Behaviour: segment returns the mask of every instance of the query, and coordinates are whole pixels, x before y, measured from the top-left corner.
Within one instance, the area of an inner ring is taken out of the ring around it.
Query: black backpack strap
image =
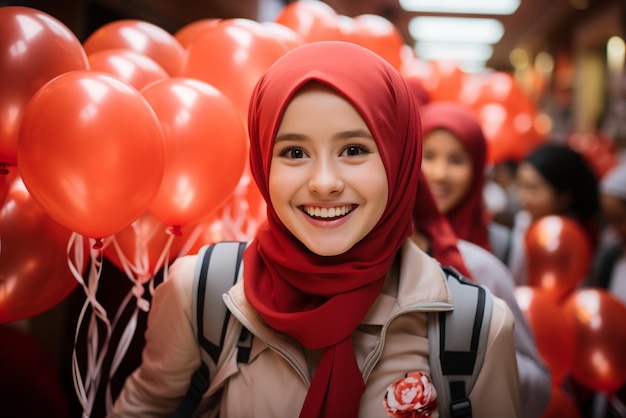
[[[192,375],[189,388],[171,417],[176,418],[191,417],[199,404],[210,383],[210,371],[208,365],[210,361],[217,365],[223,345],[230,313],[223,302],[222,297],[238,280],[241,262],[246,242],[221,242],[203,247],[199,252],[193,286],[192,305],[192,325],[196,333],[198,342],[201,348],[202,361],[200,366]]]
[[[492,308],[491,292],[465,278],[457,271],[450,267],[443,267],[453,298],[454,310],[433,315],[429,325],[429,342],[431,374],[437,390],[441,417],[462,418],[472,418],[471,403],[468,396],[481,369],[486,349]]]

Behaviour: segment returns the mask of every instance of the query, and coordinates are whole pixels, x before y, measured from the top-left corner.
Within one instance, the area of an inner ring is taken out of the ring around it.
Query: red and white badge
[[[409,373],[403,378],[395,382],[388,387],[383,402],[386,411],[389,417],[406,418],[419,418],[430,417],[432,413],[437,407],[437,395],[436,390],[428,375],[419,371]]]

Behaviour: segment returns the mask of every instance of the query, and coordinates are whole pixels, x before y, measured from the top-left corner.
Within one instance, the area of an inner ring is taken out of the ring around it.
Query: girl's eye
[[[422,158],[425,160],[434,160],[435,158],[435,153],[429,152],[424,150]]]
[[[450,155],[448,159],[451,164],[454,165],[464,165],[469,163],[469,159],[464,155],[456,154],[452,154],[454,155]]]
[[[287,147],[280,152],[279,156],[291,159],[298,159],[305,158],[306,154],[301,148],[297,147]]]
[[[349,156],[356,156],[370,153],[369,149],[364,146],[360,145],[351,145],[347,147],[342,151],[342,155]]]

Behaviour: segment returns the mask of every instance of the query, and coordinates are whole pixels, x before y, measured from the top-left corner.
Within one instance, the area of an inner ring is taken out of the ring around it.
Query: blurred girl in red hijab
[[[411,242],[412,216],[420,169],[421,137],[414,98],[400,74],[377,54],[351,43],[327,41],[308,44],[289,51],[262,76],[253,92],[249,110],[250,156],[251,172],[267,204],[267,221],[243,253],[243,278],[222,297],[235,322],[243,323],[253,336],[250,360],[244,364],[236,364],[236,334],[226,329],[225,349],[217,363],[208,368],[218,369],[211,383],[215,396],[206,396],[195,415],[211,417],[374,417],[391,416],[438,417],[437,395],[429,374],[427,323],[430,313],[454,308],[440,265]],[[147,333],[143,364],[128,380],[111,416],[168,415],[188,388],[191,375],[200,363],[200,351],[189,320],[191,290],[197,255],[178,259],[171,268],[168,280],[156,289]],[[469,397],[476,417],[519,416],[519,398],[511,312],[503,301],[495,297],[484,365]],[[409,400],[394,389],[410,382],[417,391]]]
[[[485,249],[494,253],[501,261],[506,262],[510,231],[502,225],[490,221],[484,204],[483,191],[485,186],[487,142],[478,119],[471,110],[458,103],[441,101],[425,104],[420,109],[424,139],[424,146],[422,168],[431,191],[439,209],[446,217],[456,235],[460,238],[478,245]]]

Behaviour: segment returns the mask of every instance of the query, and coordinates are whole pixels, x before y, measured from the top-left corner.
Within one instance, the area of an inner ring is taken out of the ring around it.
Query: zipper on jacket
[[[258,338],[270,348],[286,360],[297,372],[308,388],[310,385],[310,379],[307,371],[303,369],[295,359],[289,352],[289,351],[279,344],[267,337],[262,335],[255,326],[231,299],[230,295],[226,294],[223,297],[225,304],[246,329],[251,332],[254,336]]]
[[[384,346],[387,329],[393,320],[403,315],[411,313],[423,312],[428,313],[452,310],[453,306],[449,303],[445,302],[424,302],[410,305],[392,314],[384,323],[380,334],[380,337],[374,349],[367,357],[364,363],[363,371],[362,373],[364,381],[366,382],[371,372],[377,363],[381,355]]]
[[[366,381],[381,355],[385,340],[386,333],[390,323],[395,319],[405,314],[420,312],[425,312],[427,313],[452,310],[453,306],[449,303],[445,302],[426,302],[424,303],[412,304],[396,312],[389,318],[385,322],[381,331],[381,335],[374,349],[367,357],[365,361],[362,374],[365,382]],[[262,334],[232,300],[229,294],[224,294],[224,301],[227,306],[235,315],[242,325],[269,347],[283,357],[297,372],[308,388],[310,385],[310,379],[306,370],[304,370],[291,354],[284,347]]]

